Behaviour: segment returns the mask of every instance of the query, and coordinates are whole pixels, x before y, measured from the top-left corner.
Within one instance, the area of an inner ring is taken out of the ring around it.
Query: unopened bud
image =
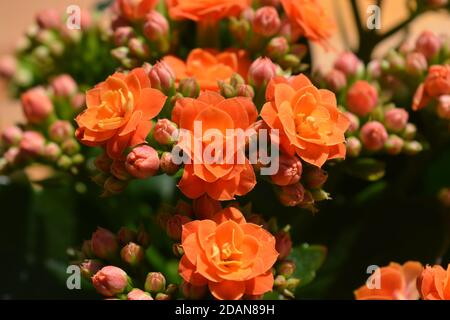
[[[188,217],[183,215],[177,214],[168,219],[166,226],[166,231],[169,237],[173,239],[174,240],[180,240],[181,238],[182,230],[182,226],[186,223],[190,222],[192,220]]]
[[[289,44],[286,38],[281,36],[280,36],[272,39],[271,39],[266,48],[267,55],[272,59],[277,59],[287,54],[289,50]]]
[[[108,153],[103,153],[96,157],[96,158],[94,162],[96,168],[100,171],[105,173],[109,173],[110,171],[111,166],[113,162],[113,160],[106,154]]]
[[[304,170],[304,172],[302,182],[308,189],[320,189],[328,179],[328,173],[324,170],[315,166],[307,166]]]
[[[52,162],[56,162],[61,154],[61,149],[56,143],[52,142],[51,142],[47,144],[46,144],[43,150],[43,156],[48,160]]]
[[[417,131],[417,129],[415,125],[411,123],[408,123],[405,127],[405,128],[402,134],[402,137],[407,140],[411,140],[415,138]]]
[[[128,172],[136,178],[141,179],[145,179],[154,176],[158,172],[159,168],[159,161],[158,154],[155,149],[146,145],[142,145],[135,148],[128,154],[125,165]]]
[[[113,195],[122,193],[127,187],[128,186],[128,182],[126,181],[120,180],[112,176],[108,178],[107,178],[104,184],[105,195],[108,195],[113,194]]]
[[[156,272],[149,272],[147,276],[145,282],[145,290],[151,293],[152,294],[156,294],[165,291],[166,285],[166,280],[162,273]]]
[[[80,270],[83,277],[89,279],[97,273],[103,266],[101,262],[101,261],[93,259],[85,259],[80,265]]]
[[[153,136],[157,143],[161,145],[170,145],[176,142],[178,138],[178,129],[175,123],[167,119],[159,119],[156,123],[153,130]]]
[[[113,257],[117,254],[118,250],[118,242],[116,237],[113,233],[106,229],[100,227],[92,234],[91,242],[92,250],[96,257],[104,259],[109,259]]]
[[[133,288],[127,295],[127,300],[137,300],[135,301],[144,300],[153,300],[152,296],[148,293],[137,288]]]
[[[142,247],[132,242],[130,242],[121,249],[120,254],[123,261],[132,266],[135,266],[141,262],[144,256],[144,251]]]
[[[72,125],[70,122],[63,120],[58,120],[52,124],[49,129],[49,135],[50,139],[56,142],[62,142],[70,138],[74,135],[74,130]]]
[[[281,231],[275,235],[276,242],[276,246],[275,246],[278,253],[279,253],[278,260],[283,260],[287,258],[290,254],[292,249],[292,241],[289,232]]]
[[[255,95],[255,93],[253,87],[249,85],[243,84],[237,87],[237,96],[245,97],[253,99]]]
[[[126,273],[121,269],[117,267],[113,266],[106,266],[96,273],[92,278],[92,282],[96,290],[101,294],[107,297],[112,297],[125,291],[128,285],[128,277]]]
[[[278,194],[278,197],[281,203],[285,206],[289,207],[293,207],[299,205],[302,201],[304,196],[305,190],[301,183],[296,183],[296,184],[280,187]]]
[[[171,67],[164,61],[160,61],[154,65],[149,74],[150,79],[152,88],[154,88],[163,91],[164,93],[168,93],[174,88],[175,78],[175,74]]]
[[[73,155],[79,152],[80,150],[80,146],[77,140],[76,140],[72,138],[66,140],[62,143],[61,147],[64,153],[68,155]]]
[[[276,74],[276,65],[268,58],[264,58],[262,57],[255,60],[251,65],[249,69],[249,83],[253,86],[260,88],[267,85],[267,84]]]
[[[117,234],[117,238],[120,243],[125,245],[131,242],[137,241],[136,240],[137,235],[136,231],[133,230],[127,227],[121,227],[118,232]]]
[[[154,10],[147,14],[144,26],[144,34],[148,39],[152,41],[156,41],[166,37],[169,31],[169,25],[167,20],[165,17],[155,10]]]
[[[110,171],[113,176],[120,180],[126,181],[130,179],[132,177],[131,176],[128,171],[127,171],[125,166],[125,162],[121,160],[114,160],[110,168]]]
[[[173,162],[172,155],[170,152],[164,152],[161,157],[160,162],[160,167],[161,171],[168,175],[173,175],[177,173],[180,168],[178,165]]]
[[[417,141],[405,141],[403,149],[403,152],[408,155],[415,155],[419,153],[423,150],[423,147],[421,143]]]
[[[7,147],[14,146],[18,145],[22,138],[23,134],[23,132],[19,127],[15,126],[11,126],[6,128],[1,132],[1,141],[2,145]]]
[[[277,10],[273,7],[269,6],[265,6],[258,9],[255,13],[253,20],[253,29],[255,33],[260,34],[266,37],[272,36],[278,32],[281,26],[281,22]]]
[[[396,135],[390,135],[387,140],[384,147],[385,147],[386,152],[390,155],[397,155],[401,153],[404,145],[404,140],[398,136]]]
[[[183,97],[187,97],[194,98],[198,97],[200,91],[200,87],[199,84],[195,78],[186,78],[181,80],[178,87],[178,91],[182,94]]]
[[[225,82],[226,81],[218,81],[218,85],[220,90],[220,94],[224,97],[227,98],[231,98],[236,96],[236,89],[231,85]]]
[[[294,262],[290,261],[284,261],[278,266],[277,270],[278,274],[279,274],[285,277],[285,278],[289,278],[294,272],[296,268],[296,266]]]

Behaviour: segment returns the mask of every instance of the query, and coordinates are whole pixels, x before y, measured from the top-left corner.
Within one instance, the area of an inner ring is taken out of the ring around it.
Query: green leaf
[[[315,245],[303,244],[293,249],[289,259],[295,262],[296,266],[296,269],[292,277],[300,279],[300,283],[298,288],[303,287],[313,281],[316,275],[317,270],[321,267],[325,260],[327,253],[327,248],[320,245]]]
[[[355,177],[369,181],[376,181],[384,177],[385,173],[385,163],[381,161],[371,158],[361,158],[349,163],[346,168],[347,173]]]

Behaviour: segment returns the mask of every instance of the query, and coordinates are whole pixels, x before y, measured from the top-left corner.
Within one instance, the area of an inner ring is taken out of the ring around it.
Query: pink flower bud
[[[328,178],[328,173],[324,170],[318,167],[314,166],[309,166],[305,167],[302,181],[305,186],[309,189],[319,189],[324,185]]]
[[[294,262],[290,261],[284,261],[278,266],[277,271],[278,274],[288,278],[289,277],[295,272],[296,266]]]
[[[147,14],[144,26],[144,34],[148,39],[152,41],[156,41],[165,37],[166,37],[169,31],[169,25],[167,19],[157,11],[154,10]]]
[[[37,15],[36,19],[39,26],[40,27],[44,29],[55,29],[59,27],[62,21],[61,19],[61,15],[59,13],[56,9],[47,9],[40,11]]]
[[[425,30],[427,31],[422,32],[420,36],[418,38],[416,42],[416,51],[420,52],[421,53],[428,59],[430,59],[434,57],[440,50],[442,46],[442,42],[441,40],[436,34],[429,30]]]
[[[363,144],[366,149],[370,151],[377,151],[382,149],[385,143],[388,138],[387,132],[384,126],[379,122],[375,121],[371,121],[366,123],[362,128],[360,133],[360,137]]]
[[[71,99],[71,105],[74,111],[78,111],[85,106],[85,94],[81,93],[76,93]]]
[[[407,140],[410,140],[415,138],[417,131],[417,129],[415,125],[411,123],[408,123],[406,126],[402,135],[403,138]]]
[[[250,84],[258,88],[265,86],[276,74],[277,66],[268,58],[264,57],[260,57],[254,61],[251,65],[249,69],[248,79]]]
[[[72,138],[69,138],[62,143],[61,147],[64,153],[68,154],[69,155],[74,155],[79,152],[80,148],[80,146],[77,140]]]
[[[277,11],[274,7],[267,6],[259,8],[257,11],[256,9],[255,15],[253,19],[253,28],[256,34],[260,34],[266,37],[272,36],[278,32],[281,26],[281,22]]]
[[[406,64],[406,69],[409,73],[419,75],[426,71],[428,67],[428,63],[425,56],[422,53],[418,52],[412,52],[407,55]]]
[[[289,49],[289,44],[286,38],[284,37],[279,36],[271,39],[266,48],[267,55],[271,58],[275,59],[276,58],[280,57],[288,53]]]
[[[118,242],[117,238],[113,233],[106,229],[99,227],[93,234],[91,239],[91,243],[92,249],[96,257],[104,259],[109,259],[113,257],[117,254],[118,250]]]
[[[158,272],[149,272],[147,276],[145,282],[145,290],[151,293],[151,294],[155,294],[164,291],[166,287],[166,280],[162,273]]]
[[[104,172],[105,173],[110,173],[110,169],[113,161],[107,154],[108,153],[103,153],[96,157],[96,158],[94,162],[95,167],[100,171]]]
[[[147,45],[146,45],[144,41],[138,38],[133,38],[129,40],[128,45],[129,50],[130,48],[130,53],[135,56],[140,58],[144,58],[148,57],[149,53],[149,49]]]
[[[207,287],[206,285],[202,286],[195,286],[185,281],[183,281],[180,286],[181,291],[183,294],[185,298],[192,300],[199,300],[203,298],[204,298],[207,293]]]
[[[170,152],[164,152],[161,157],[160,162],[160,167],[161,171],[168,175],[173,175],[177,173],[180,168],[178,165],[173,162],[172,155]]]
[[[141,179],[145,179],[154,176],[158,172],[159,166],[159,162],[158,153],[151,147],[146,145],[142,145],[135,148],[128,154],[125,165],[128,172],[136,178]]]
[[[80,264],[80,269],[82,276],[88,279],[89,279],[97,273],[103,267],[102,263],[99,260],[87,259]]]
[[[388,110],[385,114],[385,124],[387,129],[392,131],[395,132],[399,132],[403,130],[408,122],[409,116],[408,112],[404,109],[400,108],[395,108]]]
[[[275,247],[278,253],[279,253],[278,260],[284,260],[289,256],[292,249],[292,241],[289,232],[281,231],[275,235],[276,242],[276,246]]]
[[[20,149],[21,153],[22,153],[29,156],[37,156],[42,154],[45,144],[45,138],[40,133],[33,131],[24,131],[22,139],[20,143]]]
[[[423,147],[421,143],[417,141],[405,141],[403,151],[406,154],[411,156],[415,155],[419,153],[423,150]]]
[[[73,78],[69,75],[67,74],[63,74],[53,79],[51,83],[52,88],[56,96],[65,97],[70,96],[76,93],[78,89],[78,87],[76,83]]]
[[[127,170],[126,171],[125,162],[121,160],[114,160],[110,168],[110,171],[113,176],[120,180],[121,180],[125,181],[130,179],[131,177]]]
[[[350,112],[344,112],[345,116],[349,119],[350,123],[350,125],[348,129],[347,130],[348,133],[352,133],[356,132],[359,128],[360,124],[360,121],[358,117],[352,113]]]
[[[198,198],[193,201],[193,208],[195,216],[200,220],[211,219],[214,215],[216,213],[223,209],[220,202],[216,200],[211,198],[207,195],[206,194]]]
[[[128,285],[128,278],[126,273],[121,269],[117,267],[113,266],[105,266],[92,277],[92,282],[97,292],[107,297],[112,297],[125,291]]]
[[[8,147],[17,145],[21,141],[23,134],[22,130],[19,127],[15,126],[11,126],[6,128],[1,132],[1,141],[4,146]]]
[[[120,243],[123,244],[127,244],[136,240],[137,235],[136,231],[133,230],[127,227],[121,227],[118,232],[117,235],[117,237]]]
[[[49,135],[50,139],[56,142],[62,142],[70,138],[74,135],[74,129],[71,123],[67,121],[63,120],[57,120],[50,126],[49,131]]]
[[[403,148],[404,144],[404,140],[398,136],[396,135],[390,135],[387,140],[385,144],[385,148],[386,152],[390,155],[396,155],[400,154]]]
[[[236,91],[237,96],[250,98],[253,99],[255,95],[255,93],[253,87],[249,85],[244,84],[237,86],[237,93]]]
[[[344,52],[339,56],[334,65],[335,69],[339,70],[345,74],[347,76],[351,76],[356,75],[356,74],[362,66],[362,62],[360,61],[356,55],[351,52]]]
[[[331,90],[335,92],[339,92],[342,89],[347,85],[347,80],[345,74],[341,71],[336,69],[332,69],[325,77],[325,81],[328,86]]]
[[[153,132],[153,136],[157,143],[161,145],[168,145],[172,144],[177,141],[178,137],[178,129],[176,125],[174,123],[167,119],[159,119],[156,123]]]
[[[132,266],[135,266],[141,262],[144,256],[144,251],[142,247],[132,242],[130,242],[121,249],[120,254],[123,261],[128,264]]]
[[[166,92],[170,91],[174,87],[175,79],[175,73],[169,65],[163,61],[160,61],[154,65],[149,74],[150,79],[152,88],[154,88]]]
[[[362,147],[361,141],[358,138],[354,137],[350,137],[347,139],[346,150],[346,154],[350,157],[358,157],[360,154]]]
[[[195,98],[199,96],[200,88],[199,84],[195,78],[186,78],[181,80],[178,87],[178,91],[185,97]]]
[[[15,165],[19,163],[21,159],[21,153],[19,148],[17,147],[10,147],[3,155],[4,159],[5,159],[7,164],[11,165]]]
[[[278,194],[278,197],[282,205],[289,207],[293,207],[298,205],[302,202],[304,197],[305,191],[304,187],[299,183],[295,184],[281,187]]]
[[[180,240],[181,238],[182,230],[182,226],[186,223],[190,222],[192,220],[188,217],[183,215],[177,214],[172,216],[167,220],[166,227],[166,231],[169,237],[173,239],[174,240]]]
[[[127,299],[130,300],[153,300],[153,299],[150,294],[137,288],[132,289],[127,295]]]
[[[440,96],[438,100],[437,111],[438,115],[440,118],[450,120],[450,95],[442,95],[444,96]]]
[[[129,26],[122,26],[115,29],[114,34],[114,42],[116,46],[126,46],[130,39],[132,39],[135,35],[133,28]]]
[[[61,154],[61,149],[58,144],[54,143],[55,142],[51,142],[46,145],[45,146],[43,150],[43,156],[48,160],[54,162],[58,159]]]
[[[45,120],[53,111],[53,105],[43,87],[36,87],[27,91],[21,96],[21,100],[25,116],[30,123],[38,124]]]
[[[349,110],[359,116],[365,116],[371,112],[374,109],[378,102],[378,93],[375,87],[370,84],[366,81],[362,80],[357,80],[352,86],[347,93],[347,106]]]
[[[297,183],[300,179],[302,174],[302,164],[299,158],[295,156],[291,156],[284,154],[280,154],[279,159],[279,169],[277,173],[271,176],[271,180],[273,184],[280,186],[285,186]]]
[[[5,78],[8,79],[12,78],[16,72],[17,68],[17,62],[15,58],[11,56],[5,56],[0,59],[0,76]]]
[[[381,64],[379,60],[373,60],[368,64],[367,68],[367,72],[369,76],[373,79],[378,79],[381,75],[382,71],[381,66]]]

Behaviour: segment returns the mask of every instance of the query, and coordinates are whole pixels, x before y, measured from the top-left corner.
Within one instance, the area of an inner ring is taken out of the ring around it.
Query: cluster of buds
[[[228,83],[224,81],[219,81],[218,83],[220,90],[221,95],[226,98],[230,98],[238,96],[247,97],[253,99],[255,95],[255,91],[251,85],[247,84],[243,77],[236,73],[235,72]],[[273,75],[271,76],[268,77],[273,77]],[[272,71],[272,69],[269,70]]]

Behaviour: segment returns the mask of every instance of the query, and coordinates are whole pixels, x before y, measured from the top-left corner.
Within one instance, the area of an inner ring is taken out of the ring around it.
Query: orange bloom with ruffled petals
[[[182,245],[184,253],[179,266],[180,275],[185,281],[195,286],[207,286],[214,297],[221,300],[236,300],[241,298],[245,295],[261,295],[272,290],[274,279],[271,270],[278,257],[278,253],[275,248],[275,237],[260,226],[246,222],[240,210],[230,207],[219,212],[210,220],[197,220],[183,225],[182,238]]]
[[[219,80],[228,81],[234,73],[239,73],[245,78],[247,74],[250,63],[244,50],[228,50],[220,53],[212,49],[206,50],[198,48],[191,51],[185,62],[174,56],[167,56],[162,59],[174,70],[177,81],[191,77],[197,80],[202,90],[209,90],[218,91],[219,87],[217,83]]]
[[[86,97],[87,109],[76,117],[76,121],[79,127],[76,133],[77,138],[84,144],[90,146],[105,146],[109,157],[116,159],[122,159],[124,150],[129,147],[144,143],[146,138],[152,127],[151,119],[158,115],[162,109],[167,98],[163,93],[150,87],[150,82],[143,68],[137,68],[127,74],[121,73],[115,73],[106,80],[87,92]]]
[[[217,21],[225,17],[238,16],[240,13],[251,5],[251,0],[167,0],[167,5],[168,3],[170,17],[175,20],[184,20],[186,19],[196,21],[204,20]]]
[[[185,98],[177,100],[176,104],[172,112],[172,119],[180,128],[178,145],[190,159],[189,163],[185,163],[183,175],[178,186],[187,197],[194,199],[206,194],[213,199],[221,201],[232,200],[236,195],[241,196],[246,194],[257,184],[253,168],[245,156],[245,146],[238,137],[239,132],[235,129],[247,129],[257,119],[257,111],[251,99],[242,97],[226,99],[217,93],[209,91],[201,92],[198,99]],[[215,154],[223,159],[208,159],[204,157],[207,150],[215,149],[217,145],[223,153]],[[201,125],[201,132],[197,132],[195,127]],[[210,129],[214,130],[214,136],[210,136]]]
[[[301,34],[302,34],[311,41],[318,42],[322,44],[326,44],[326,42],[333,34],[335,30],[335,24],[331,17],[326,12],[318,0],[281,0],[284,9],[291,22],[292,27],[299,29]]]
[[[413,99],[413,104],[412,109],[415,111],[419,110],[427,106],[431,102],[433,98],[438,98],[439,96],[446,95],[450,94],[450,65],[434,65],[429,68],[429,73],[424,82],[417,89]]]
[[[450,264],[447,266],[447,270],[438,265],[432,266],[434,267],[426,266],[419,278],[418,285],[423,300],[450,300]]]
[[[261,116],[270,128],[279,130],[281,148],[290,155],[296,154],[305,161],[320,167],[329,159],[345,158],[346,151],[344,134],[350,124],[346,116],[338,109],[335,95],[330,91],[316,88],[305,75],[299,75],[288,80],[282,77],[277,77],[271,80],[266,91],[266,98],[268,102],[262,107]]]
[[[117,2],[118,8],[122,16],[131,21],[143,20],[147,14],[155,8],[159,0],[118,0]]]
[[[354,292],[356,299],[361,300],[416,300],[419,298],[419,294],[416,283],[423,269],[422,263],[411,261],[409,261],[402,265],[395,263],[391,263],[387,266],[381,268],[377,271],[375,271],[369,279],[368,283],[362,286]],[[377,279],[373,278],[375,277],[380,277]]]

